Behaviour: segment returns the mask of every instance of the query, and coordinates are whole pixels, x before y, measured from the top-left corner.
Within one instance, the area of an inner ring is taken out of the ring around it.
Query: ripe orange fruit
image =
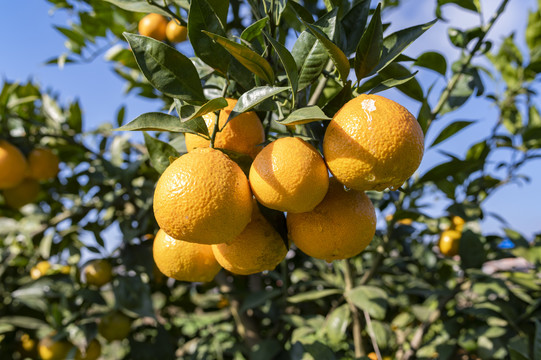
[[[28,167],[26,159],[20,150],[5,140],[0,140],[0,189],[5,189],[13,187],[20,183],[25,176]]]
[[[54,178],[58,174],[59,168],[59,160],[58,156],[53,153],[50,149],[35,149],[30,152],[28,159],[28,176],[31,178],[42,181],[47,180]]]
[[[39,194],[40,190],[40,185],[37,180],[27,178],[14,187],[7,189],[3,190],[4,199],[6,204],[14,209],[18,209],[27,204],[35,202]]]
[[[94,339],[88,344],[88,345],[84,353],[79,349],[77,349],[75,356],[75,360],[96,360],[100,357],[101,353],[101,345],[98,340]]]
[[[187,27],[179,24],[174,20],[172,20],[167,24],[166,31],[166,37],[170,42],[175,43],[179,43],[185,41],[187,38]]]
[[[154,196],[154,211],[155,217],[161,229],[167,234],[176,239],[204,244],[212,244],[230,242],[238,235],[250,221],[252,209],[252,196],[247,178],[238,165],[230,159],[221,151],[209,148],[202,148],[193,150],[175,160],[163,173],[157,183]]]
[[[86,280],[86,284],[93,285],[100,287],[111,281],[112,277],[112,265],[108,260],[104,259],[98,259],[92,261],[85,266],[83,270],[84,275]]]
[[[367,95],[363,94],[346,103],[335,115],[327,128],[323,142],[323,153],[330,170],[335,177],[347,187],[361,191],[370,190],[382,191],[387,188],[397,189],[413,174],[420,164],[424,149],[424,136],[421,128],[413,115],[405,108],[396,102],[377,95]]]
[[[168,22],[166,18],[159,14],[154,13],[150,13],[141,19],[138,24],[138,30],[140,35],[147,36],[155,39],[159,41],[165,40],[166,36],[166,30]]]
[[[73,346],[71,343],[66,340],[55,340],[50,336],[49,336],[42,339],[39,343],[38,348],[38,352],[42,360],[65,360]]]
[[[217,134],[215,140],[215,147],[234,151],[240,153],[250,155],[253,159],[263,148],[262,144],[265,140],[265,136],[264,129],[260,120],[255,112],[249,112],[243,113],[234,118],[226,124],[228,117],[238,101],[235,99],[226,99],[229,106],[219,111],[219,127],[224,129]],[[209,147],[210,141],[194,134],[185,133],[185,140],[188,153],[195,148]],[[214,128],[216,116],[214,113],[208,113],[202,116],[211,135]]]
[[[47,273],[47,272],[51,267],[51,265],[49,261],[40,261],[33,267],[32,267],[30,271],[30,275],[32,279],[36,280]]]
[[[446,230],[441,233],[439,241],[439,248],[441,252],[444,256],[448,256],[451,257],[457,255],[459,251],[460,238],[462,236],[460,231],[454,230]]]
[[[247,225],[243,232],[230,244],[222,244],[212,245],[212,250],[219,264],[227,270],[235,274],[244,275],[248,275],[257,273],[267,270],[273,270],[285,257],[288,251],[282,239],[278,233],[260,212],[257,204],[254,203],[251,223]]]
[[[212,281],[221,268],[220,264],[216,260],[212,251],[211,245],[192,243],[175,239],[169,236],[163,231],[159,230],[154,240],[153,247],[153,255],[155,263],[159,270],[165,275],[180,281],[203,282],[207,282]]]
[[[129,334],[131,330],[131,319],[120,311],[116,310],[109,313],[102,317],[98,325],[98,333],[105,338],[109,342],[116,340],[121,340],[126,338]]]
[[[275,140],[265,147],[257,156],[253,162],[249,174],[250,184],[253,192],[258,201],[269,208],[290,213],[298,213],[310,211],[323,200],[328,188],[329,181],[327,168],[323,159],[314,147],[300,138],[290,137],[286,137]]]
[[[374,206],[366,194],[355,190],[346,191],[343,185],[331,177],[328,193],[323,200],[313,211],[299,214],[287,213],[287,225],[290,238],[300,250],[310,256],[330,262],[334,260],[350,258],[358,254],[368,246],[374,236],[376,227],[376,216]]]

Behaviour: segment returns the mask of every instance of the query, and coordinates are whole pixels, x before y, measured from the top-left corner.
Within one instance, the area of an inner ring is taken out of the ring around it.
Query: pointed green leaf
[[[222,24],[226,24],[227,22],[227,18],[229,7],[229,0],[207,0],[209,4],[213,9],[216,14],[220,20]]]
[[[455,121],[447,126],[445,129],[443,129],[430,146],[434,146],[442,142],[473,123],[475,122],[473,121]]]
[[[339,93],[334,96],[323,108],[323,112],[329,117],[333,117],[338,110],[347,102],[352,99],[351,82],[352,81],[348,81],[345,86],[341,89]]]
[[[301,108],[294,111],[286,118],[277,122],[283,125],[298,125],[305,124],[316,121],[327,120],[332,120],[317,106],[310,106]]]
[[[346,38],[346,54],[349,55],[356,51],[357,47],[365,29],[365,28],[370,10],[370,0],[362,0],[354,2],[354,3],[348,12],[346,12],[340,21],[343,27]]]
[[[222,46],[216,43],[201,31],[206,31],[223,36],[226,36],[223,24],[210,5],[206,0],[191,0],[190,10],[188,16],[188,35],[195,54],[198,57],[210,66],[223,74],[226,74],[230,63],[230,55]]]
[[[274,39],[269,35],[264,32],[263,33],[273,47],[281,62],[284,67],[287,76],[292,90],[293,100],[293,106],[296,102],[296,96],[298,85],[298,75],[296,63],[293,57],[287,48],[282,44]]]
[[[358,80],[362,79],[374,69],[380,60],[382,54],[383,40],[383,32],[380,12],[381,10],[381,4],[379,4],[375,11],[367,28],[363,34],[357,46],[354,67],[355,72]]]
[[[446,75],[447,67],[447,63],[445,57],[439,53],[435,52],[426,52],[421,54],[414,63],[415,66],[423,67],[429,69],[433,70],[444,76]]]
[[[197,134],[204,134],[208,135],[208,131],[203,119],[203,126],[198,125],[198,122],[192,121],[181,123],[178,117],[162,113],[154,112],[146,113],[139,116],[127,124],[115,130],[118,131],[158,131],[179,132]]]
[[[179,155],[175,148],[167,143],[150,136],[144,131],[144,136],[145,144],[149,153],[151,163],[154,168],[161,174],[170,165],[169,157],[178,157]]]
[[[331,59],[335,65],[340,75],[341,80],[345,84],[349,75],[350,66],[349,61],[347,57],[337,45],[336,45],[317,27],[308,23],[304,23],[308,29],[320,42],[324,47]]]
[[[383,47],[380,61],[372,72],[372,74],[382,69],[391,63],[396,58],[415,40],[419,37],[427,30],[434,25],[437,19],[433,20],[433,21],[423,24],[404,29],[396,32],[388,36],[383,39]]]
[[[222,97],[211,100],[201,106],[187,104],[180,107],[180,113],[179,111],[180,118],[183,123],[212,112],[225,108],[228,104],[226,99]]]
[[[529,12],[528,19],[528,24],[525,32],[526,42],[530,50],[530,53],[532,53],[541,46],[541,11],[539,8],[537,11],[533,11]]]
[[[308,301],[312,301],[333,295],[342,294],[342,290],[336,289],[327,289],[323,290],[318,290],[310,291],[295,295],[288,297],[287,301],[291,303],[298,303]]]
[[[467,229],[462,235],[459,245],[459,253],[461,260],[463,268],[476,268],[480,269],[485,261],[486,259],[486,252],[482,243],[478,236],[471,231]]]
[[[348,304],[343,304],[328,314],[325,324],[324,330],[328,338],[331,345],[337,345],[343,343],[346,337],[346,330],[351,320],[351,312]]]
[[[384,319],[388,304],[388,297],[385,291],[378,287],[365,285],[356,287],[345,293],[345,297],[357,307],[362,310],[368,312],[372,318],[380,320]]]
[[[271,85],[274,81],[274,71],[268,61],[245,45],[239,44],[224,37],[206,31],[202,31],[215,41],[222,46],[245,67]]]
[[[147,0],[104,0],[119,7],[125,10],[133,12],[148,13],[159,13],[165,16],[170,16],[169,14],[158,7],[150,4]],[[189,5],[187,0],[176,0],[172,1],[185,9],[188,9]]]
[[[265,17],[255,22],[250,25],[245,29],[243,31],[241,34],[240,38],[248,42],[252,41],[255,38],[261,36],[263,30],[267,24],[269,20],[269,17]]]
[[[404,84],[408,82],[414,78],[417,72],[414,73],[400,78],[393,78],[387,79],[383,81],[378,85],[370,91],[370,94],[374,94],[394,87],[397,87]]]
[[[255,107],[260,104],[265,100],[277,94],[286,90],[290,89],[290,87],[279,87],[263,86],[261,87],[257,87],[250,90],[240,96],[236,104],[229,117],[228,121],[241,113],[245,112]]]
[[[478,7],[478,1],[477,4],[475,0],[438,0],[437,3],[438,3],[438,7],[442,6],[446,4],[450,4],[451,3],[461,7],[464,9],[469,10],[476,12],[480,12],[480,7]]]
[[[383,80],[381,82],[382,86],[381,89],[387,89],[395,86],[406,95],[418,101],[422,102],[424,98],[423,90],[418,82],[414,77],[417,72],[412,74],[406,67],[394,62],[380,71],[379,74]],[[382,91],[379,89],[374,89],[373,92]]]
[[[156,89],[169,96],[192,102],[202,102],[206,101],[203,91],[200,78],[194,65],[191,60],[173,48],[161,42],[148,37],[127,33],[124,34],[132,49],[140,69],[147,79]]]
[[[298,89],[301,90],[306,87],[319,76],[325,67],[328,59],[327,52],[324,47],[310,31],[304,30],[294,44],[291,52],[295,60],[299,74],[299,85]],[[336,30],[337,7],[334,10],[326,14],[318,20],[315,24],[327,35],[329,39],[334,39]]]

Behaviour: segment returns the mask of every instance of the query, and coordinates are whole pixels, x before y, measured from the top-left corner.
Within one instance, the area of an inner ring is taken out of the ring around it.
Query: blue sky
[[[127,106],[126,120],[130,120],[144,112],[157,111],[160,103],[124,95],[124,83],[113,73],[109,64],[101,56],[92,62],[80,65],[68,65],[62,69],[55,66],[44,65],[45,61],[66,51],[63,42],[63,38],[52,25],[66,25],[68,19],[65,12],[50,13],[51,4],[42,0],[32,2],[31,8],[26,1],[13,1],[5,3],[4,11],[0,12],[0,37],[2,48],[0,59],[0,77],[12,81],[34,79],[45,89],[51,89],[58,93],[63,103],[78,98],[83,109],[86,129],[92,129],[105,122],[114,122],[116,112],[123,104]],[[524,167],[522,172],[533,180],[522,186],[510,185],[494,194],[484,205],[485,211],[497,213],[507,219],[511,227],[517,229],[529,238],[535,233],[541,232],[541,212],[539,208],[541,181],[541,160]],[[489,35],[496,48],[503,37],[515,31],[520,48],[525,49],[523,34],[526,26],[528,9],[536,9],[536,0],[511,0],[503,17]],[[403,0],[402,7],[387,14],[387,21],[392,20],[391,31],[430,21],[434,18],[434,0],[426,1]],[[458,51],[452,47],[447,39],[446,30],[448,24],[438,23],[406,50],[406,54],[413,57],[428,50],[438,51],[447,57],[449,64],[457,58]],[[441,129],[454,120],[485,119],[497,116],[497,112],[488,102],[472,99],[459,111],[447,115],[436,122],[427,135],[426,143],[430,144]],[[456,138],[444,143],[437,148],[463,156],[468,148],[488,132],[486,121],[481,121]],[[453,5],[448,5],[445,15],[455,27],[466,28],[478,22],[473,14],[461,10]],[[394,91],[386,91],[383,95],[394,99],[404,105],[413,113],[417,113],[419,104]],[[419,170],[423,173],[444,159],[435,150],[428,150]],[[444,86],[445,81],[429,71],[421,71],[418,78],[425,90],[437,79],[437,86]],[[500,226],[495,220],[488,218],[482,222],[483,233],[500,232]],[[481,2],[485,10],[486,21],[501,1],[487,0]],[[187,53],[192,53],[187,42],[177,49]],[[435,209],[441,208],[443,204],[434,199]],[[504,152],[500,152],[498,158],[509,156]]]

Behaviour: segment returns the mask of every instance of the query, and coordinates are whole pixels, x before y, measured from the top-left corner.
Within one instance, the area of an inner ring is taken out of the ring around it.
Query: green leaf
[[[532,53],[541,46],[541,10],[539,9],[536,11],[530,11],[528,17],[528,24],[525,32],[526,42],[530,50],[530,53]]]
[[[297,125],[306,124],[315,121],[328,120],[332,120],[317,106],[310,106],[301,108],[294,111],[286,118],[277,122],[283,125]]]
[[[270,291],[260,291],[251,293],[245,297],[239,310],[240,313],[244,313],[246,310],[255,308],[259,307],[263,305],[268,301],[273,299],[277,297],[282,293],[280,289],[274,289]]]
[[[349,75],[350,68],[349,61],[347,57],[337,45],[336,45],[317,27],[308,23],[303,23],[308,29],[320,42],[324,47],[331,59],[335,65],[339,73],[341,80],[345,84]]]
[[[384,80],[371,92],[373,93],[395,87],[406,95],[418,101],[423,102],[424,98],[423,90],[418,82],[415,78],[416,72],[412,74],[407,68],[397,63],[391,63],[390,65],[380,71],[379,74]]]
[[[208,130],[203,119],[200,119],[202,124],[196,119],[182,123],[178,117],[162,113],[154,112],[149,113],[145,113],[139,116],[127,124],[115,130],[118,131],[158,131],[179,132],[196,134],[198,135],[203,134],[208,136]]]
[[[303,89],[309,85],[319,76],[325,67],[328,59],[327,52],[324,47],[310,31],[304,30],[294,44],[291,52],[295,60],[299,74],[299,90]],[[330,39],[334,39],[336,30],[336,25],[337,7],[334,10],[324,15],[315,23]]]
[[[475,122],[473,121],[455,121],[447,126],[445,129],[443,129],[430,146],[434,146],[442,142],[473,123]]]
[[[150,136],[144,131],[144,136],[145,144],[149,153],[150,160],[152,165],[161,175],[170,164],[169,157],[178,157],[179,154],[176,149],[167,143]]]
[[[349,55],[356,51],[359,42],[363,34],[367,21],[370,9],[370,0],[361,0],[359,1],[355,1],[351,8],[344,14],[340,22],[343,27],[346,38],[346,54]]]
[[[446,74],[447,68],[447,63],[445,57],[439,53],[431,51],[430,52],[426,52],[420,55],[414,63],[415,66],[423,67],[437,72],[443,76],[447,75]]]
[[[207,0],[209,4],[213,9],[216,14],[220,20],[222,24],[226,24],[227,22],[227,18],[229,7],[229,0]]]
[[[324,330],[331,345],[338,345],[344,341],[346,337],[346,330],[351,320],[351,312],[348,304],[343,304],[332,311],[328,315],[325,324]]]
[[[380,12],[381,10],[381,4],[379,4],[375,11],[367,28],[363,34],[357,46],[355,58],[354,68],[358,81],[370,73],[378,64],[381,58],[383,46],[383,32]]]
[[[451,3],[461,7],[467,10],[470,10],[476,12],[480,12],[480,6],[479,6],[477,1],[473,0],[438,0],[437,4],[438,6],[439,7]]]
[[[262,31],[265,27],[269,21],[269,17],[265,17],[248,26],[241,34],[240,38],[248,42],[252,41],[253,39],[258,37],[262,35]]]
[[[380,320],[384,319],[388,303],[388,297],[385,291],[380,288],[373,286],[363,285],[352,289],[345,293],[345,297],[357,307],[360,309],[369,313],[371,317]]]
[[[427,30],[434,25],[437,19],[433,20],[433,21],[423,24],[404,29],[391,34],[383,39],[383,47],[380,61],[372,72],[374,73],[384,68],[388,65],[404,51],[407,47]]]
[[[533,342],[533,348],[534,346],[533,353],[533,358],[536,359],[540,359],[541,357],[541,322],[538,318],[535,321],[535,328],[536,328],[534,341]]]
[[[9,316],[3,315],[0,319],[0,324],[4,325],[5,324],[9,324],[15,326],[16,328],[31,329],[36,330],[43,327],[48,327],[49,325],[45,322],[41,320],[34,317],[20,316]]]
[[[283,87],[261,86],[252,89],[240,96],[236,104],[229,117],[228,121],[241,113],[245,112],[255,107],[260,104],[267,99],[272,97],[277,94],[286,90],[290,89],[290,87]]]
[[[369,92],[372,94],[386,90],[394,87],[398,87],[408,82],[413,79],[417,73],[416,71],[415,73],[399,78],[391,78],[383,81]]]
[[[168,13],[162,10],[158,7],[150,4],[147,0],[104,0],[119,7],[125,10],[133,12],[148,13],[159,13],[165,16],[170,16]],[[172,1],[185,9],[188,9],[189,5],[187,0],[176,0]]]
[[[323,108],[323,112],[329,117],[333,117],[338,110],[347,102],[352,99],[351,82],[352,81],[348,81],[345,86],[341,89],[339,93],[334,96]]]
[[[148,37],[128,33],[124,33],[133,51],[139,67],[147,79],[156,89],[169,96],[192,102],[202,102],[206,101],[203,91],[200,78],[194,65],[191,60],[173,48],[161,42]]]
[[[180,110],[179,112],[180,118],[183,123],[204,115],[208,113],[214,112],[224,108],[228,106],[227,100],[222,97],[218,98],[215,98],[200,106],[196,105],[188,105],[190,104],[180,106]]]
[[[237,43],[226,38],[203,30],[202,31],[223,47],[244,66],[249,70],[270,84],[274,83],[274,73],[272,68],[268,61],[255,52],[244,45]]]
[[[271,36],[264,32],[265,37],[266,37],[273,47],[279,58],[286,72],[292,91],[293,101],[293,106],[296,102],[296,96],[298,85],[298,75],[296,63],[293,57],[287,48],[282,44],[271,37]]]
[[[285,214],[282,212],[277,210],[271,209],[265,206],[258,202],[257,203],[258,207],[261,213],[264,217],[278,233],[281,237],[284,245],[288,251],[290,245],[288,237],[288,233]],[[249,167],[247,173],[247,176],[249,176]]]
[[[222,36],[226,36],[223,24],[210,5],[206,0],[192,0],[191,3],[188,16],[188,36],[196,56],[221,73],[225,75],[228,70],[230,62],[230,55],[222,46],[216,43],[201,31],[207,31]]]
[[[318,290],[310,291],[295,295],[288,297],[287,300],[290,303],[298,303],[308,301],[312,301],[316,300],[333,295],[342,294],[342,290],[336,289],[326,289],[324,290]]]
[[[461,260],[463,268],[481,268],[486,259],[486,254],[482,243],[478,236],[468,229],[467,231],[462,234],[459,245],[459,253]]]

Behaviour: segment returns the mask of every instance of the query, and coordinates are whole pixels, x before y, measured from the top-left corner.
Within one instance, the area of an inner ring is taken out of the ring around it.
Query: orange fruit
[[[240,235],[230,244],[222,244],[212,245],[212,249],[218,263],[227,270],[235,274],[244,275],[248,275],[258,273],[267,270],[273,270],[285,257],[288,250],[278,233],[260,212],[257,204],[254,202],[252,217],[251,221]]]
[[[98,340],[94,339],[88,344],[88,345],[84,353],[79,349],[77,349],[75,356],[75,360],[96,360],[100,357],[101,353],[101,345]]]
[[[249,176],[252,191],[259,202],[269,208],[290,213],[298,213],[310,211],[323,200],[328,188],[328,170],[322,157],[314,147],[300,138],[290,137],[286,137],[275,140],[265,147],[257,156],[251,166]]]
[[[41,181],[55,178],[59,171],[59,160],[58,156],[53,153],[50,149],[33,149],[28,156],[28,177]]]
[[[150,13],[141,19],[138,24],[138,30],[140,35],[147,36],[155,39],[159,41],[165,40],[166,36],[166,31],[168,20],[163,16],[159,14],[154,13]]]
[[[226,124],[228,117],[238,101],[235,99],[226,99],[228,103],[227,107],[219,111],[219,127],[224,129],[217,134],[215,140],[215,147],[230,150],[251,156],[253,159],[263,148],[263,143],[265,139],[264,129],[260,120],[255,112],[246,112],[239,115],[234,118]],[[185,140],[188,153],[195,148],[209,147],[210,141],[194,134],[185,133]],[[214,128],[216,117],[215,113],[208,113],[202,116],[211,135]]]
[[[19,184],[25,176],[28,167],[26,159],[20,150],[5,140],[0,140],[0,189],[5,189],[13,187]]]
[[[320,204],[312,211],[298,214],[288,213],[287,218],[287,226],[290,238],[300,250],[313,257],[331,262],[335,260],[350,258],[358,254],[368,246],[374,236],[376,228],[376,216],[374,206],[366,194],[355,190],[346,191],[343,185],[331,177],[328,193]]]
[[[448,256],[451,257],[457,255],[459,251],[460,238],[462,236],[460,231],[454,230],[446,230],[441,233],[439,241],[439,248],[441,252],[444,256]]]
[[[452,227],[458,231],[462,232],[465,222],[466,221],[462,218],[458,216],[452,216],[451,220],[452,224]]]
[[[42,360],[65,360],[73,346],[71,343],[66,340],[55,340],[50,336],[44,338],[39,342],[38,347],[38,352]]]
[[[25,333],[21,336],[20,341],[20,347],[19,349],[23,356],[32,358],[36,358],[37,356],[37,349],[38,345],[36,340],[30,337],[29,333]]]
[[[31,278],[35,280],[39,279],[39,278],[47,273],[47,272],[51,267],[51,265],[49,261],[39,261],[35,266],[31,268],[30,273]]]
[[[414,173],[420,164],[424,149],[424,138],[423,131],[413,115],[405,108],[392,100],[376,95],[367,95],[363,94],[346,103],[335,115],[330,122],[325,134],[323,142],[323,153],[330,171],[338,180],[349,188],[362,191],[369,190],[381,191],[387,188],[397,189]]]
[[[371,352],[366,356],[371,360],[378,360],[377,355],[375,352]]]
[[[37,180],[27,178],[14,187],[7,189],[3,190],[4,199],[6,204],[14,209],[18,209],[27,204],[35,202],[39,194],[40,190],[40,185]]]
[[[100,287],[111,281],[112,277],[112,265],[108,260],[104,259],[98,259],[90,262],[84,267],[83,271],[87,284],[96,286]]]
[[[212,244],[230,242],[238,235],[250,221],[252,209],[252,196],[247,178],[238,165],[230,159],[221,151],[209,148],[202,148],[193,150],[175,160],[163,173],[157,183],[154,196],[154,214],[160,228],[174,239],[205,244]]]
[[[120,311],[116,310],[107,314],[101,318],[98,327],[98,333],[102,336],[108,341],[121,340],[126,338],[129,334],[131,330],[131,319]]]
[[[212,281],[221,268],[220,264],[216,260],[212,251],[211,245],[192,243],[175,239],[169,236],[163,231],[159,230],[154,240],[153,247],[153,255],[155,263],[159,270],[165,275],[180,281],[203,282],[207,282]]]
[[[179,24],[174,20],[172,20],[168,22],[166,29],[166,37],[170,42],[175,43],[179,43],[185,41],[187,38],[187,27]]]

